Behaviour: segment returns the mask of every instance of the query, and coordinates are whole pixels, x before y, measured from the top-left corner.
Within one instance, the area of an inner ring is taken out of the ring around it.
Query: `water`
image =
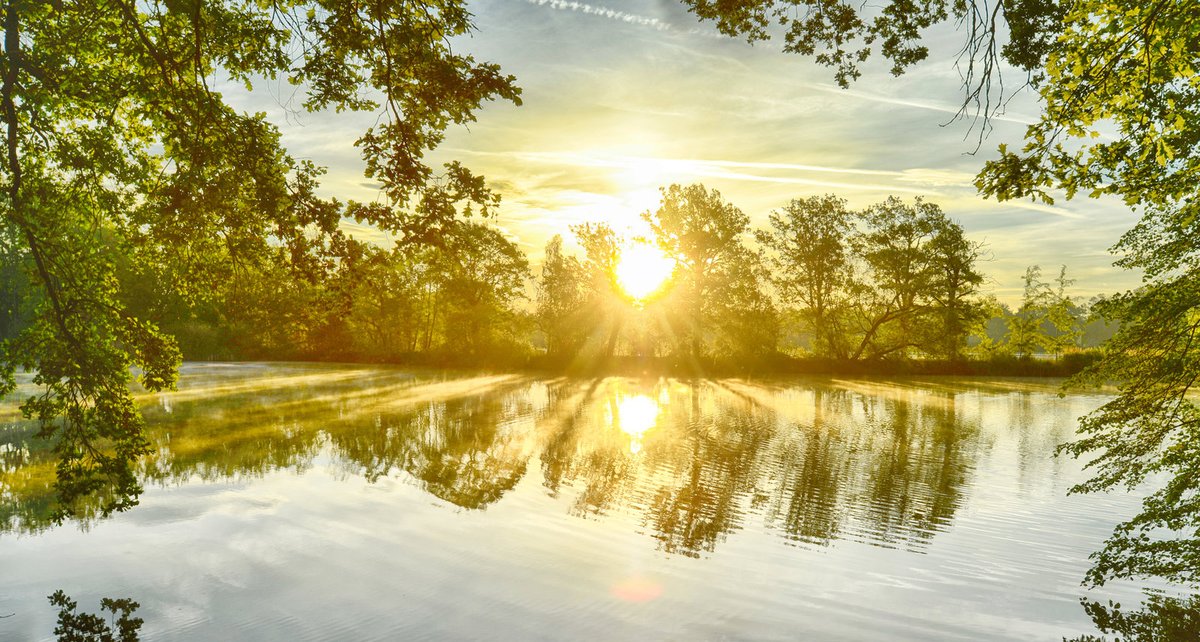
[[[577,379],[410,371],[365,367],[257,364],[187,364],[177,393],[139,395],[156,449],[145,465],[146,492],[139,507],[112,518],[52,527],[44,521],[54,470],[42,445],[18,446],[33,429],[8,404],[0,412],[0,616],[0,640],[50,639],[56,613],[44,597],[60,587],[93,612],[102,596],[135,598],[147,640],[387,640],[425,638],[556,639],[1056,639],[1097,632],[1080,598],[1139,603],[1141,587],[1122,583],[1089,593],[1079,586],[1089,560],[1116,522],[1137,512],[1140,494],[1067,496],[1067,488],[1087,477],[1077,461],[1053,458],[1054,445],[1071,438],[1077,417],[1104,402],[1104,395],[1057,396],[1055,381],[944,379],[872,381],[812,377],[773,380]]]

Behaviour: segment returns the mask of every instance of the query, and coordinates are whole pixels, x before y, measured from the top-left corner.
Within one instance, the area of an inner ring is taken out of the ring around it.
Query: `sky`
[[[949,26],[930,35],[931,58],[895,79],[882,61],[866,65],[861,79],[846,90],[836,87],[831,70],[799,55],[782,53],[780,39],[753,44],[721,36],[710,23],[701,23],[676,0],[601,0],[591,3],[550,0],[471,0],[477,32],[455,42],[456,50],[500,65],[523,88],[523,106],[490,102],[469,127],[454,129],[430,159],[436,163],[457,159],[484,176],[503,199],[494,222],[538,263],[547,240],[556,233],[570,240],[570,224],[604,220],[620,231],[642,232],[639,213],[657,207],[660,186],[701,182],[747,213],[754,227],[765,227],[768,214],[796,198],[833,193],[860,209],[894,194],[907,200],[924,195],[964,227],[969,238],[986,244],[981,270],[988,275],[987,291],[1012,304],[1019,301],[1025,267],[1038,263],[1048,281],[1064,263],[1075,283],[1071,293],[1084,298],[1136,287],[1139,275],[1112,266],[1115,257],[1107,251],[1135,221],[1135,215],[1116,199],[1057,201],[1054,206],[982,199],[971,182],[1000,142],[1019,148],[1023,130],[1039,111],[1032,91],[1017,96],[979,148],[969,121],[951,122],[963,92],[953,58],[961,37]],[[278,112],[284,143],[295,156],[329,167],[322,192],[344,199],[374,200],[376,188],[362,176],[363,163],[352,143],[374,118],[282,113],[283,94],[269,91],[251,100],[277,104],[253,107]],[[387,241],[380,233],[350,224],[360,238]],[[1005,83],[1017,85],[1022,76],[1013,71]]]

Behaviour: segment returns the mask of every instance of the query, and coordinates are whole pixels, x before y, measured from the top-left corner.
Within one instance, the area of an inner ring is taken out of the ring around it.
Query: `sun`
[[[625,293],[637,300],[644,299],[661,288],[674,270],[675,263],[658,249],[644,242],[636,242],[623,249],[615,270],[615,276],[619,285]]]

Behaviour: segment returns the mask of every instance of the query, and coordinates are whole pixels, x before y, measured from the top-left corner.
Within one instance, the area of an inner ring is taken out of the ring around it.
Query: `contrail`
[[[663,31],[671,29],[670,25],[656,18],[629,13],[608,8],[574,1],[560,0],[525,0],[531,4],[539,6],[547,6],[557,10],[574,11],[618,21],[652,28]]]

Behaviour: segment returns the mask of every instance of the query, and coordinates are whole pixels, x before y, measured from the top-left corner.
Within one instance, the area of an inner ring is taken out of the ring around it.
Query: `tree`
[[[918,198],[910,205],[895,197],[890,198],[869,208],[860,215],[864,227],[852,237],[851,244],[861,265],[861,272],[850,286],[855,300],[853,315],[856,345],[849,354],[853,359],[903,356],[913,350],[953,359],[965,342],[972,319],[978,314],[981,303],[973,298],[983,277],[974,268],[979,247],[966,240],[961,226],[948,219],[937,205]]]
[[[576,257],[564,255],[562,249],[562,237],[555,234],[547,244],[537,289],[537,308],[536,315],[539,327],[546,337],[547,353],[552,356],[571,355],[577,352],[587,335],[581,331],[582,320],[581,315],[586,299],[584,268]]]
[[[845,200],[832,195],[794,200],[780,212],[774,212],[769,216],[770,229],[756,231],[755,237],[770,253],[768,263],[773,273],[773,281],[785,300],[798,302],[801,321],[804,327],[813,337],[813,351],[820,356],[846,358],[849,348],[845,343],[845,316],[853,268],[848,243],[853,224],[853,214],[847,209]]]
[[[1055,278],[1051,296],[1051,301],[1046,312],[1046,321],[1053,333],[1047,339],[1047,346],[1050,352],[1057,357],[1067,351],[1077,349],[1083,333],[1083,311],[1071,299],[1067,294],[1067,290],[1075,281],[1066,277],[1066,265],[1060,267],[1060,274]]]
[[[343,276],[342,281],[346,290],[345,317],[351,329],[351,336],[361,356],[377,359],[397,359],[402,355],[416,351],[420,309],[421,267],[414,258],[414,252],[406,252],[399,248],[386,250],[362,244],[362,255]]]
[[[979,289],[985,279],[975,266],[982,253],[982,244],[968,240],[962,227],[943,216],[935,219],[935,234],[929,243],[930,260],[933,277],[931,297],[940,314],[939,338],[933,342],[935,355],[953,362],[961,361],[969,336],[987,320],[991,304],[979,298]]]
[[[1038,351],[1046,350],[1048,343],[1048,337],[1042,329],[1047,317],[1047,311],[1052,295],[1049,285],[1041,280],[1041,269],[1038,265],[1028,266],[1024,278],[1023,296],[1021,305],[1009,321],[1009,332],[1005,340],[1016,354],[1027,357]]]
[[[482,102],[498,98],[518,102],[518,91],[497,67],[451,51],[451,38],[470,32],[470,16],[462,1],[358,4],[333,2],[231,3],[214,0],[98,3],[10,2],[4,5],[4,52],[0,64],[0,114],[4,128],[0,213],[30,258],[31,278],[39,294],[27,329],[3,351],[0,391],[11,391],[15,366],[31,369],[45,392],[26,401],[23,412],[40,420],[44,437],[53,439],[60,459],[57,474],[62,514],[70,514],[76,498],[93,493],[105,495],[104,512],[133,506],[141,489],[130,464],[149,448],[127,387],[134,366],[144,387],[157,391],[173,386],[180,355],[173,339],[123,306],[112,251],[159,270],[165,284],[192,299],[203,299],[217,284],[238,278],[243,268],[275,259],[279,247],[293,269],[312,272],[330,268],[345,241],[337,225],[345,215],[416,240],[428,240],[461,214],[490,209],[497,201],[477,176],[453,162],[441,174],[422,161],[450,125],[468,122]],[[321,168],[291,159],[281,147],[278,132],[261,114],[238,113],[208,83],[219,75],[252,88],[257,79],[282,77],[304,87],[306,110],[376,111],[379,122],[358,140],[368,177],[380,183],[384,199],[372,204],[326,202],[313,195]]]
[[[687,346],[687,353],[693,358],[702,357],[707,334],[719,330],[717,322],[733,313],[746,313],[753,316],[773,315],[768,302],[757,295],[761,288],[761,270],[756,267],[758,258],[746,248],[742,241],[749,231],[749,219],[741,210],[723,200],[719,192],[697,184],[684,187],[676,184],[662,189],[662,201],[657,211],[642,213],[662,250],[677,261],[674,295],[676,304],[686,312],[673,329]],[[764,339],[760,337],[753,342],[762,343]],[[768,341],[774,349],[773,338]],[[744,344],[739,340],[732,343]]]
[[[444,276],[443,287],[446,304],[444,337],[447,343],[454,342],[456,352],[472,357],[498,356],[497,348],[513,346],[518,316],[515,309],[516,302],[525,298],[525,287],[529,277],[529,263],[519,248],[495,228],[475,223],[464,222],[453,225],[444,236],[444,246],[437,254],[438,269]]]
[[[606,223],[586,223],[570,227],[586,254],[582,267],[585,284],[584,316],[590,320],[585,326],[586,339],[580,339],[584,343],[591,343],[593,351],[606,358],[614,354],[624,325],[626,304],[620,296],[615,274],[623,239]]]

